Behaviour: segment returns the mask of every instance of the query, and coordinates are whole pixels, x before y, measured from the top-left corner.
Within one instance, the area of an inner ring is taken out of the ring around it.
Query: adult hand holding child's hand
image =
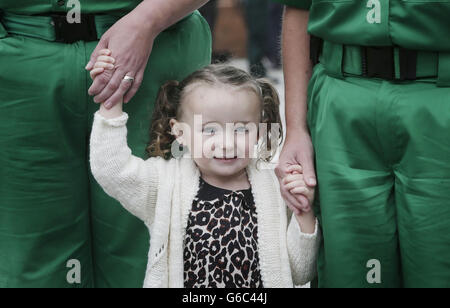
[[[288,206],[294,211],[294,209],[305,210],[312,205],[304,195],[292,194],[286,190],[282,184],[282,180],[289,174],[288,168],[297,165],[302,165],[302,176],[308,187],[314,188],[317,184],[314,166],[314,151],[309,133],[305,132],[293,133],[290,137],[288,134],[279,159],[279,162],[275,170],[277,176],[280,183],[280,188],[282,196]]]
[[[306,199],[308,205],[301,210],[297,208],[291,208],[296,215],[300,215],[302,211],[303,212],[311,212],[311,206],[314,200],[315,189],[307,185],[304,180],[303,169],[300,165],[290,165],[286,170],[287,175],[283,178],[281,182],[282,188],[288,192],[293,195],[297,195],[297,197],[301,197]]]
[[[107,78],[111,78],[114,72],[115,65],[114,67],[115,59],[111,55],[111,51],[107,49],[99,50],[99,55],[94,65],[92,70],[90,72],[90,76],[94,81],[101,76]],[[106,118],[114,118],[122,114],[122,103],[123,97],[120,97],[120,100],[113,106],[108,110],[103,103],[100,107],[100,114]]]
[[[312,204],[313,204],[315,191],[314,187],[309,186],[304,182],[303,168],[299,165],[290,165],[286,171],[288,175],[282,179],[281,184],[284,189],[293,195],[301,196],[303,198],[307,199],[309,205],[305,208],[301,209],[294,208],[292,209],[303,233],[314,233],[315,229],[316,219],[314,213],[311,208]]]
[[[94,63],[101,54],[100,51],[107,48],[113,51],[116,60],[115,65],[115,69],[111,75],[102,75],[95,79],[88,91],[89,95],[95,95],[94,100],[97,103],[104,103],[107,108],[112,107],[120,101],[128,102],[135,94],[141,85],[149,57],[152,50],[154,39],[157,33],[147,27],[148,23],[140,10],[134,10],[114,24],[102,37],[92,54],[86,69],[90,71],[94,68]],[[125,75],[135,79],[132,84],[124,79]]]

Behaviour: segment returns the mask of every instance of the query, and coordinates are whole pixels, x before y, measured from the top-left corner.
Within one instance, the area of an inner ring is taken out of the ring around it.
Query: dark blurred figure
[[[267,50],[266,54],[272,65],[276,69],[281,69],[281,35],[282,25],[283,5],[279,3],[275,3],[270,0],[268,8],[269,12],[269,17],[268,22],[269,22]]]
[[[283,5],[267,0],[242,0],[244,6],[245,16],[248,32],[248,46],[247,51],[250,68],[250,72],[253,76],[258,78],[262,77],[266,77],[267,69],[263,62],[264,56],[268,59],[271,67],[277,69],[281,68],[280,40],[283,9]]]
[[[210,27],[212,35],[214,42],[214,32],[217,19],[218,11],[218,0],[211,0],[202,7],[199,10],[208,23]],[[223,63],[228,61],[231,57],[231,53],[228,51],[214,51],[213,49],[211,60],[211,62],[215,64],[218,63]]]
[[[208,23],[210,27],[212,33],[214,33],[214,29],[217,17],[217,4],[218,0],[211,0],[208,2],[202,7],[199,10]]]
[[[269,19],[269,0],[243,0],[245,16],[248,32],[247,55],[249,62],[251,75],[257,78],[265,77],[267,72],[265,67],[262,62],[263,59],[266,54],[267,46],[268,21]]]

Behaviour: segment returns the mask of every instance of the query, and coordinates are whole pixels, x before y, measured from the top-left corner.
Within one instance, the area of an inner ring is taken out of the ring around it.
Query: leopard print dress
[[[212,186],[200,178],[200,188],[193,202],[187,225],[184,249],[184,287],[189,288],[256,288],[263,287],[259,264],[256,207],[255,206],[251,189],[235,191],[231,191]]]

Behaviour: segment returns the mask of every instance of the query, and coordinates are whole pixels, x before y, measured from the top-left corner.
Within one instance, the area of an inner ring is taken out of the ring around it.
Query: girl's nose
[[[221,143],[220,145],[216,145],[216,149],[220,151],[222,151],[222,155],[227,158],[233,158],[235,155],[235,137],[233,133],[228,132],[224,133],[222,137],[223,138],[218,138]]]

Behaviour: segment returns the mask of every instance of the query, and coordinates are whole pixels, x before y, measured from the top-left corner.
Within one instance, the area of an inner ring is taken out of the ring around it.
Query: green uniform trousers
[[[450,287],[450,87],[436,87],[435,79],[398,83],[355,76],[336,78],[328,75],[322,63],[315,65],[308,91],[308,121],[315,150],[316,168],[318,179],[318,197],[315,208],[321,224],[324,239],[318,262],[318,287]]]
[[[51,42],[42,39],[10,34],[0,40],[0,287],[141,287],[144,279],[149,245],[149,234],[144,224],[121,207],[119,203],[107,196],[95,181],[90,172],[88,153],[90,131],[94,113],[99,107],[86,93],[92,81],[84,68],[97,42],[66,44]],[[131,102],[125,106],[125,111],[131,115],[128,125],[128,142],[135,156],[146,157],[145,148],[149,140],[150,120],[158,88],[167,80],[183,78],[192,72],[210,63],[211,45],[211,36],[208,25],[198,13],[194,14],[160,34],[155,41],[141,88]],[[78,261],[81,269],[81,282],[73,283],[71,272]]]

